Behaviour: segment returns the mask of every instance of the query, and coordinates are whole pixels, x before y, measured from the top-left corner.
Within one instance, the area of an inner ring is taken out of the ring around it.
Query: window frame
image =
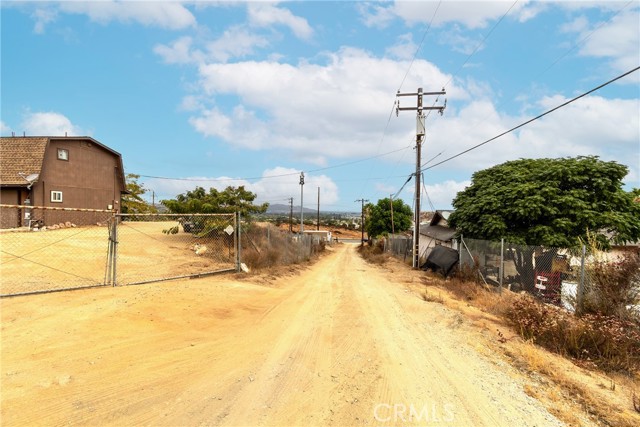
[[[55,190],[51,190],[50,195],[50,201],[53,203],[62,203],[63,201],[63,192],[61,191]]]
[[[65,148],[57,148],[57,159],[60,160],[65,161],[69,161],[69,150]]]

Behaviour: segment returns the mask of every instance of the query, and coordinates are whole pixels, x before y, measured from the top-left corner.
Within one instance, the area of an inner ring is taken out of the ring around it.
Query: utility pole
[[[364,203],[370,201],[367,199],[359,199],[355,201],[357,202],[361,202],[361,244],[364,244]]]
[[[320,187],[318,187],[318,194],[317,213],[317,229],[319,232],[320,228]]]
[[[420,234],[419,230],[420,224],[420,204],[421,184],[420,180],[421,176],[421,148],[425,132],[425,117],[423,113],[424,110],[436,110],[442,115],[446,105],[446,99],[443,106],[439,106],[423,107],[423,95],[442,95],[446,94],[445,90],[437,92],[423,92],[423,88],[418,88],[417,93],[403,93],[397,92],[397,97],[410,96],[417,96],[417,103],[416,107],[401,107],[398,99],[396,106],[396,114],[398,115],[400,111],[404,111],[409,110],[417,112],[416,123],[416,165],[415,178],[416,182],[415,197],[415,201],[413,251],[413,268],[419,268],[419,242]]]
[[[300,221],[300,234],[303,234],[304,230],[303,215],[303,198],[304,178],[304,172],[301,172],[300,177],[301,195],[301,199],[300,216],[301,220]]]
[[[155,207],[155,191],[152,190],[152,207],[156,208]]]
[[[288,198],[290,206],[289,225],[289,231],[290,233],[292,232],[292,228],[293,210],[293,197]]]

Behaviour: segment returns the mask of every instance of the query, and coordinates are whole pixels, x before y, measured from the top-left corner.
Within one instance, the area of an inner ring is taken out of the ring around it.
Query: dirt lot
[[[0,284],[0,294],[11,294],[45,290],[101,285],[105,283],[108,257],[109,231],[106,226],[87,226],[83,227],[35,232],[0,232],[0,273],[2,277]],[[180,225],[177,221],[154,222],[124,222],[118,228],[117,283],[124,284],[235,268],[235,252],[233,248],[233,238],[222,232],[212,236],[195,238],[193,234],[180,231],[176,234],[166,234],[162,231]],[[208,248],[201,256],[195,254],[192,246],[197,243]],[[222,223],[221,229],[228,224]]]
[[[349,244],[335,246],[331,254],[300,273],[277,278],[267,276],[241,277],[225,276],[116,288],[103,288],[2,299],[1,416],[3,425],[48,425],[69,424],[92,425],[393,425],[552,426],[561,424],[523,390],[523,381],[515,369],[492,357],[491,351],[475,342],[460,314],[441,305],[422,301],[403,284],[414,279],[366,264]]]

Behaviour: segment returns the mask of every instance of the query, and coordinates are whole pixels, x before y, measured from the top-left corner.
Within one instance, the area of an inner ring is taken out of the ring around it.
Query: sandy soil
[[[82,227],[38,232],[0,233],[0,294],[15,294],[46,290],[102,285],[106,282],[109,236],[107,227],[88,226]],[[164,234],[163,230],[180,224],[175,221],[160,222],[123,222],[118,230],[117,284],[126,284],[235,268],[235,252],[232,247],[233,239],[222,233],[210,237],[196,238],[190,233]],[[206,252],[200,256],[194,254],[193,245],[197,243],[206,247]]]
[[[237,280],[232,275],[118,288],[100,288],[1,300],[1,416],[3,425],[261,425],[387,425],[550,426],[562,424],[523,391],[523,380],[515,369],[494,359],[489,350],[477,351],[473,338],[461,325],[466,321],[457,311],[421,300],[401,284],[405,278],[365,263],[357,254],[355,245],[335,245],[331,253],[297,275],[288,275],[262,284],[259,276]]]

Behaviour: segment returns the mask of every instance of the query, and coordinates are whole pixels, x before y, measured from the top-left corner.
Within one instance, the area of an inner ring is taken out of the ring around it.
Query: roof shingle
[[[40,174],[42,168],[45,150],[48,143],[48,138],[44,137],[2,137],[0,140],[0,185],[11,185],[26,186],[30,183],[20,175],[27,176],[31,174]]]

